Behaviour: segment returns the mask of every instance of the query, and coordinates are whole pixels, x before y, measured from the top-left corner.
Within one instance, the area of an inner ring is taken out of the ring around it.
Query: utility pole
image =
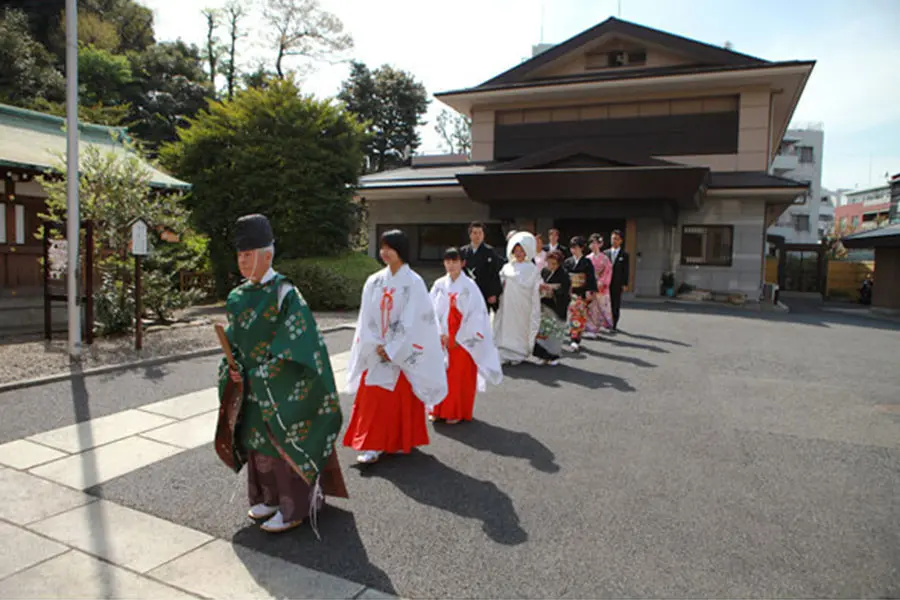
[[[65,6],[66,28],[66,99],[67,121],[67,228],[66,234],[68,254],[67,285],[67,301],[69,353],[72,358],[79,358],[82,350],[79,281],[80,210],[79,205],[79,185],[80,177],[78,143],[79,124],[78,111],[78,72],[77,0],[66,0]]]
[[[622,0],[618,0],[618,8],[617,17],[620,18],[621,18],[622,2]]]

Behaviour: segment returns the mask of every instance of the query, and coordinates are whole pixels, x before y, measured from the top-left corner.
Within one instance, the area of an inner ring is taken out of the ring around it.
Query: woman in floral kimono
[[[348,367],[348,392],[356,394],[349,425],[343,440],[344,445],[359,451],[358,463],[375,463],[383,453],[407,453],[414,447],[429,444],[425,413],[445,399],[448,389],[442,345],[434,309],[425,282],[408,265],[409,244],[406,236],[401,230],[392,230],[382,234],[380,256],[387,266],[367,279],[362,294],[360,311]]]
[[[569,350],[574,352],[579,350],[582,336],[587,321],[587,306],[597,288],[596,280],[593,266],[584,254],[586,243],[585,239],[579,235],[570,240],[570,250],[572,254],[565,262],[565,267],[570,276],[571,286],[571,301],[569,305],[568,318],[571,342]]]
[[[494,337],[502,362],[509,364],[519,364],[532,354],[540,323],[540,295],[539,286],[541,282],[540,272],[532,261],[536,248],[534,236],[527,232],[516,232],[507,243],[507,255],[508,261],[499,272],[504,292],[500,297],[500,306],[493,323]]]
[[[608,257],[602,252],[603,240],[602,235],[594,233],[590,238],[590,246],[591,252],[587,257],[593,266],[597,283],[597,291],[588,306],[586,328],[584,337],[594,338],[603,330],[612,330],[613,323],[609,287],[612,276],[612,266]]]
[[[540,284],[541,298],[541,322],[533,354],[546,365],[553,366],[557,365],[559,360],[563,341],[568,339],[568,329],[566,324],[570,293],[570,281],[568,273],[562,267],[564,256],[561,251],[555,250],[547,253],[546,267],[542,272],[543,283]]]
[[[442,341],[447,357],[448,396],[430,412],[431,421],[444,420],[450,425],[472,420],[476,392],[486,390],[486,381],[498,386],[502,380],[502,373],[498,351],[493,342],[490,319],[485,301],[476,283],[463,273],[463,260],[458,248],[450,248],[444,252],[444,263],[447,274],[436,281],[431,289],[431,297],[441,331]]]

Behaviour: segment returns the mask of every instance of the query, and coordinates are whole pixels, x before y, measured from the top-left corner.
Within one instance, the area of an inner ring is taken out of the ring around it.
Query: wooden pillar
[[[630,258],[629,265],[629,291],[634,291],[635,287],[635,282],[636,266],[638,261],[637,252],[637,226],[636,219],[631,218],[626,221],[625,242],[625,250],[628,254]]]
[[[13,245],[15,244],[15,210],[13,201],[15,197],[15,182],[10,173],[4,173],[4,192],[0,206],[0,210],[5,211],[5,222],[6,244],[10,251],[14,251]],[[11,271],[9,262],[8,253],[0,256],[5,263],[0,270],[2,274],[2,280],[0,280],[0,287],[5,288],[11,287]]]

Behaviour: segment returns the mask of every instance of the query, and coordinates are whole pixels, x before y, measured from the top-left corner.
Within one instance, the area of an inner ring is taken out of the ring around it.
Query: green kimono
[[[324,470],[342,424],[342,414],[326,345],[309,308],[299,292],[283,275],[277,274],[263,285],[247,282],[232,290],[227,301],[228,328],[226,332],[244,379],[244,397],[234,441],[239,466],[245,464],[249,450],[284,459],[311,485]],[[222,398],[228,376],[228,364],[224,359],[219,372],[219,393]],[[279,309],[279,289],[284,296]]]

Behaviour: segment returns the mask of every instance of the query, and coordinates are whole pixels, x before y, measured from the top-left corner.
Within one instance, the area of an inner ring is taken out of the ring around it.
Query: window
[[[24,205],[18,204],[15,207],[15,243],[20,245],[25,243],[25,216]]]
[[[813,147],[803,146],[798,147],[799,151],[799,163],[813,163],[814,161]]]
[[[809,215],[800,214],[792,215],[794,230],[798,232],[808,232],[810,225],[810,220]]]
[[[607,67],[616,67],[642,65],[646,63],[646,51],[641,50],[639,51],[619,51],[609,52],[607,55]]]
[[[0,244],[7,244],[7,234],[6,215],[7,209],[6,204],[0,202]]]
[[[683,226],[682,232],[681,255],[681,265],[731,266],[733,253],[733,226],[728,225],[716,226],[692,226]]]
[[[446,225],[419,225],[418,254],[417,258],[421,261],[441,261],[447,247],[464,245],[468,239],[468,224],[450,224]]]
[[[860,219],[859,216],[854,216],[852,219],[852,226],[855,228],[859,226]]]

